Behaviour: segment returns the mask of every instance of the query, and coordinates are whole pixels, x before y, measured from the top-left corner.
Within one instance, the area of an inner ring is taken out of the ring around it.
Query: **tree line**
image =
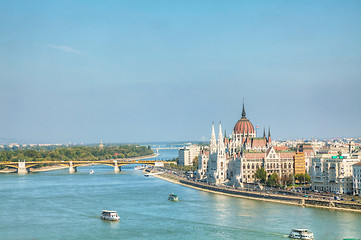
[[[294,176],[288,177],[284,177],[280,178],[277,173],[273,173],[267,176],[267,173],[263,167],[256,169],[255,175],[255,179],[259,180],[260,183],[265,184],[268,186],[273,187],[280,187],[282,182],[284,186],[289,186],[293,184],[294,182],[297,183],[302,184],[308,183],[312,180],[308,174],[297,174]]]
[[[150,146],[130,145],[116,145],[112,146],[104,146],[102,149],[97,146],[63,146],[57,147],[53,149],[43,148],[39,147],[27,149],[4,149],[0,150],[0,161],[17,161],[21,160],[30,161],[68,161],[72,160],[91,161],[111,159],[122,158],[126,158],[142,156],[149,155],[154,153]]]

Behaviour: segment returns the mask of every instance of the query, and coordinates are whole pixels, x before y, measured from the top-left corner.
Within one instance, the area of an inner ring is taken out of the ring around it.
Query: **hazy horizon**
[[[243,98],[247,117],[255,126],[259,126],[258,135],[262,135],[264,127],[271,128],[272,139],[287,139],[349,137],[361,137],[361,23],[361,1],[192,1],[125,1],[1,1],[0,6],[0,101],[2,105],[0,121],[0,139],[15,139],[48,143],[96,143],[101,140],[105,143],[179,141],[209,141],[211,132],[211,125],[214,121],[217,133],[220,120],[228,135],[241,117]]]

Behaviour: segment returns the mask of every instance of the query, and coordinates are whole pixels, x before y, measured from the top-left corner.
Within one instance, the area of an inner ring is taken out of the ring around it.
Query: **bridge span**
[[[52,165],[57,165],[69,167],[69,173],[73,173],[77,172],[77,167],[92,164],[108,165],[114,167],[114,172],[117,173],[121,171],[121,166],[125,165],[134,164],[142,164],[160,166],[164,166],[162,165],[167,164],[174,163],[171,161],[149,160],[139,159],[112,159],[110,160],[84,161],[38,161],[28,162],[24,161],[12,162],[0,162],[0,166],[3,166],[16,169],[18,174],[25,174],[29,173],[31,168],[37,165],[43,164]]]

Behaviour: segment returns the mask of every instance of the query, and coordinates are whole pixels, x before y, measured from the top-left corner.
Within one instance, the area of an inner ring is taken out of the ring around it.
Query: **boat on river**
[[[92,168],[89,173],[90,174],[94,174],[94,170]]]
[[[134,169],[137,170],[142,170],[147,166],[145,165],[141,165],[139,166],[135,166]]]
[[[116,211],[112,210],[102,210],[101,219],[107,220],[110,221],[119,221],[120,217],[118,215]]]
[[[178,201],[178,195],[173,193],[171,194],[169,194],[168,200],[173,201]]]
[[[313,234],[310,230],[306,229],[292,229],[291,233],[289,234],[289,238],[294,239],[313,240],[314,239],[314,235]]]

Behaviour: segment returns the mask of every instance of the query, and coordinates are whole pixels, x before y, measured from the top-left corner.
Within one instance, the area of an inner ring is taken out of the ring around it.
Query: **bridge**
[[[163,150],[174,149],[176,149],[178,150],[184,147],[176,147],[170,146],[172,147],[165,147],[151,148],[157,152],[155,153],[159,153],[159,150]]]
[[[120,159],[116,160],[112,159],[110,160],[84,161],[37,161],[29,162],[23,161],[13,162],[7,161],[9,162],[0,162],[0,166],[17,169],[17,174],[25,174],[29,173],[31,168],[37,165],[44,164],[53,165],[57,165],[69,167],[69,173],[73,173],[77,172],[77,167],[92,164],[97,164],[108,165],[114,167],[114,172],[117,173],[121,171],[121,166],[125,165],[134,164],[144,164],[148,165],[163,166],[165,163],[168,164],[173,162],[167,161],[152,160],[132,159]]]

